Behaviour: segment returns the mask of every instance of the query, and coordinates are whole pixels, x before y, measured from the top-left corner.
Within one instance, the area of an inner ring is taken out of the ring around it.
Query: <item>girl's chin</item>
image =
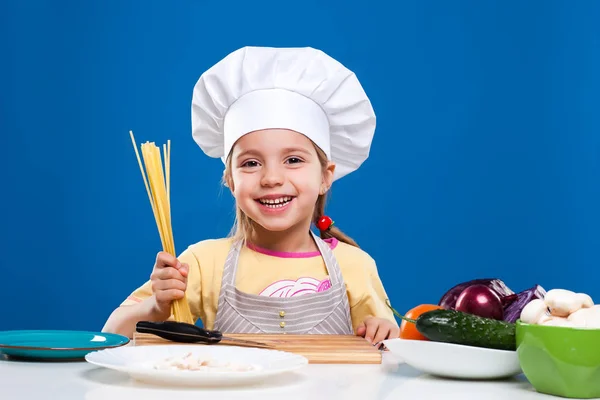
[[[292,215],[278,216],[266,216],[259,213],[256,215],[250,216],[251,219],[262,228],[267,231],[274,232],[281,232],[286,231],[298,225],[302,222],[299,219]]]
[[[294,226],[294,221],[290,221],[286,219],[282,219],[278,221],[269,220],[264,218],[259,218],[258,220],[254,220],[264,229],[271,232],[282,232],[288,230]]]

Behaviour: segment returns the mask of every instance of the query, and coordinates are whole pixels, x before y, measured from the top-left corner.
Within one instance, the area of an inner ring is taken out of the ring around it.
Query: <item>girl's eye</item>
[[[250,161],[246,161],[246,162],[242,164],[242,167],[257,167],[259,162],[251,160]]]
[[[291,157],[287,160],[288,163],[292,163],[292,164],[296,163],[300,163],[303,161],[299,158],[295,157]]]

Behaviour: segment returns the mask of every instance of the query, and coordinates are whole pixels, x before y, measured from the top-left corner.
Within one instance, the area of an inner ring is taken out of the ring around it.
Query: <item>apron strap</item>
[[[333,252],[327,243],[314,233],[314,232],[310,231],[324,260],[325,264],[329,277],[332,286],[337,286],[343,281],[340,268],[338,263]]]

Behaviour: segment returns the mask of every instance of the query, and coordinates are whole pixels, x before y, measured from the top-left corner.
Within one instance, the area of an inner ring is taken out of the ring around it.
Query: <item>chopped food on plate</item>
[[[207,357],[196,357],[190,352],[189,352],[182,356],[175,356],[169,357],[160,361],[154,365],[154,369],[167,370],[203,371],[214,372],[240,372],[255,371],[259,370],[259,367],[251,364],[237,363],[220,361]]]

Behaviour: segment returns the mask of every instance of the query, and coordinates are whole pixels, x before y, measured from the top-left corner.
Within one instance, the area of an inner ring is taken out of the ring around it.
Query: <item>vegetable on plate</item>
[[[503,320],[504,316],[504,310],[501,298],[496,292],[487,286],[482,284],[475,284],[464,289],[458,297],[455,306],[455,310],[483,317],[499,320]]]
[[[414,322],[410,322],[407,320],[414,320],[424,313],[429,311],[438,309],[442,309],[442,307],[437,305],[431,304],[421,304],[408,311],[405,316],[406,318],[401,321],[400,329],[400,333],[399,337],[403,339],[420,340],[428,340],[423,334],[418,331]]]
[[[493,349],[514,351],[516,347],[515,324],[489,318],[482,317],[456,310],[440,309],[435,309],[421,313],[415,319],[399,314],[388,302],[388,306],[396,316],[407,322],[414,324],[417,331],[427,339],[433,341]]]
[[[451,288],[443,295],[438,304],[446,309],[455,309],[455,307],[459,297],[464,290],[474,285],[483,285],[488,287],[498,294],[502,301],[503,305],[507,305],[516,299],[516,295],[501,279],[495,279],[486,278],[482,279],[476,279],[457,284]]]
[[[540,285],[536,285],[520,292],[516,293],[505,284],[502,280],[498,279],[484,278],[486,279],[476,279],[457,284],[451,288],[443,295],[438,304],[446,309],[453,310],[457,310],[483,317],[486,317],[513,323],[518,319],[524,307],[531,301],[535,299],[543,299],[546,293],[544,289]]]

